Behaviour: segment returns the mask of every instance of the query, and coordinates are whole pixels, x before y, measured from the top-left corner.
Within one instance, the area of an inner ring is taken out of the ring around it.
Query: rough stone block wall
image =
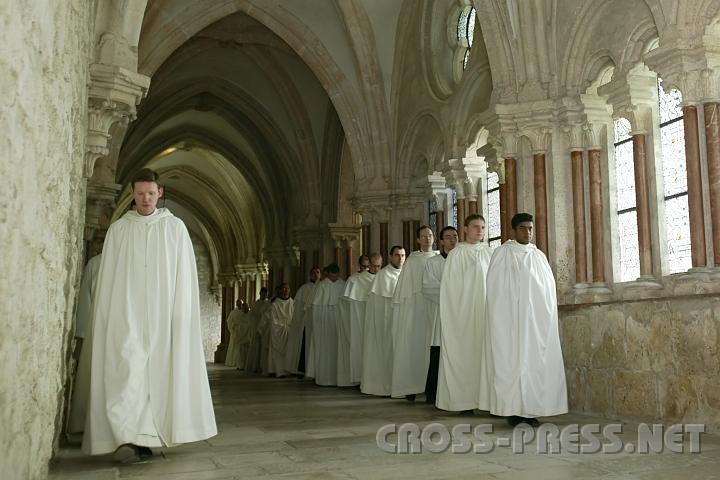
[[[213,281],[213,277],[212,266],[210,256],[204,244],[191,235],[197,266],[200,297],[200,304],[203,345],[205,356],[207,362],[214,362],[214,354],[221,340],[221,307],[217,302],[211,288]]]
[[[45,479],[62,408],[67,346],[79,275],[85,202],[85,184],[82,174],[86,130],[88,69],[91,44],[93,2],[82,0],[34,0],[28,1],[4,1],[0,10],[0,89],[1,149],[0,174],[3,185],[0,189],[0,330],[0,476],[6,479]]]
[[[560,328],[565,362],[570,407],[572,411],[596,414],[610,418],[632,418],[644,420],[659,420],[666,423],[704,423],[711,432],[720,432],[720,297],[716,293],[678,297],[614,302],[610,304],[567,307],[561,307]]]

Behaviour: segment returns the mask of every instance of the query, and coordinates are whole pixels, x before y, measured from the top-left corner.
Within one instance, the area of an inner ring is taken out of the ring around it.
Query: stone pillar
[[[714,267],[720,267],[720,117],[720,104],[712,102],[704,104],[705,131],[710,201]]]
[[[458,228],[459,241],[465,241],[464,222],[466,216],[464,190],[461,187],[457,189],[457,194],[456,198],[457,202],[457,223],[458,221],[457,230]]]
[[[322,271],[322,268],[320,260],[320,252],[318,249],[314,249],[316,250],[313,250],[313,266],[317,266],[321,268]]]
[[[257,275],[255,274],[250,277],[248,284],[249,288],[248,295],[248,303],[251,307],[255,305],[257,297]]]
[[[339,268],[342,264],[341,259],[341,248],[338,241],[337,241],[334,250],[334,262]]]
[[[388,248],[389,250],[388,239],[388,222],[379,222],[380,244],[380,252],[384,259],[386,259],[389,253]]]
[[[641,277],[652,276],[652,252],[650,219],[649,204],[649,188],[647,178],[647,163],[645,147],[645,134],[641,133],[636,133],[632,135],[633,141],[633,152],[635,176],[636,204],[637,214],[638,236],[640,263],[640,273]]]
[[[436,220],[437,232],[434,233],[439,236],[439,232],[448,225],[446,224],[445,211],[443,210],[438,210],[436,213]]]
[[[598,149],[590,149],[588,152],[588,157],[590,197],[590,213],[591,229],[592,251],[592,270],[594,283],[605,283],[604,264],[604,230],[603,225],[604,211],[602,195],[601,156],[601,151]]]
[[[236,278],[234,273],[223,273],[218,275],[218,279],[222,287],[221,292],[222,296],[221,303],[221,341],[216,350],[214,358],[215,363],[224,363],[228,346],[229,333],[227,325],[227,318],[234,308],[235,300],[235,288],[234,286]]]
[[[410,220],[404,220],[402,223],[402,244],[408,254],[412,251],[413,236],[411,232],[412,226]]]
[[[477,199],[473,199],[472,198],[468,199],[468,215],[477,214],[478,212],[478,204]]]
[[[361,228],[362,236],[362,249],[361,247],[362,254],[370,256],[371,252],[371,224],[363,224]]]
[[[536,246],[548,256],[547,207],[546,179],[545,156],[545,152],[534,152],[533,155],[535,212],[534,220]]]
[[[347,278],[354,273],[354,267],[355,263],[353,250],[352,241],[348,241],[346,248],[346,256],[345,254],[346,262],[346,266]]]
[[[691,245],[692,267],[706,267],[707,263],[705,235],[704,216],[699,138],[697,109],[696,105],[684,105],[683,110],[686,163],[687,172],[689,219]]]
[[[505,222],[507,233],[505,238],[513,239],[514,237],[511,226],[511,220],[514,215],[517,214],[517,183],[516,160],[514,157],[506,157],[504,163],[505,173],[504,194],[500,197],[505,199]]]
[[[424,222],[417,220],[413,220],[411,224],[411,233],[410,237],[411,239],[410,246],[410,250],[406,252],[408,255],[417,248],[420,248],[416,244],[416,232]]]
[[[587,248],[586,240],[585,211],[585,194],[584,177],[583,158],[581,150],[571,150],[571,156],[573,207],[574,233],[575,267],[575,284],[585,284],[587,281],[587,260],[586,256]]]

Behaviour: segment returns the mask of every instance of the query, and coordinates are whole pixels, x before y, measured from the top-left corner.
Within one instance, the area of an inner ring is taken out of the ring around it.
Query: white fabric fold
[[[316,384],[324,386],[337,386],[337,373],[338,341],[337,324],[339,320],[340,312],[339,302],[345,288],[345,280],[339,279],[334,282],[327,278],[318,283],[312,303],[313,332],[312,337],[313,378]]]
[[[120,444],[131,443],[144,446],[169,446],[206,439],[217,433],[201,338],[198,280],[192,244],[185,225],[166,209],[157,209],[152,215],[142,216],[132,210],[110,226],[105,241],[94,302],[91,381],[87,420],[82,450],[90,454],[102,454],[114,451]]]
[[[532,244],[522,245],[511,239],[496,249],[492,257],[487,277],[488,315],[481,383],[480,408],[502,416],[516,415],[530,418],[563,414],[568,412],[565,372],[559,336],[556,291],[554,276],[545,255]]]
[[[427,261],[439,254],[435,251],[427,252],[415,251],[408,256],[402,268],[393,297],[392,329],[393,351],[392,382],[391,397],[403,397],[409,394],[424,393],[429,363],[429,356],[428,327],[429,323],[428,306],[422,293],[423,275]]]
[[[444,410],[460,411],[478,408],[480,381],[480,364],[483,357],[482,350],[484,343],[483,338],[486,320],[485,313],[485,303],[486,287],[485,278],[491,255],[490,247],[482,243],[472,244],[462,242],[458,244],[448,255],[443,272],[440,294],[441,343],[436,406]]]

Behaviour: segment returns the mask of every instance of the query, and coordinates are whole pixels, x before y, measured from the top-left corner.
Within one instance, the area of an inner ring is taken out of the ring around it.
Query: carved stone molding
[[[108,155],[111,138],[111,129],[116,123],[120,122],[126,125],[135,118],[136,106],[146,94],[149,87],[150,78],[120,67],[100,64],[90,65],[90,80],[88,106],[88,129],[84,167],[84,175],[87,179],[92,176],[95,164],[98,159]]]

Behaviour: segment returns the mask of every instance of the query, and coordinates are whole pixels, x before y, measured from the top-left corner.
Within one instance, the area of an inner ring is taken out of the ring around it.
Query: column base
[[[640,276],[635,280],[626,284],[626,288],[649,288],[660,289],[665,287],[653,276],[647,275],[645,276]]]
[[[214,363],[219,363],[224,364],[226,360],[228,345],[224,343],[220,343],[217,347],[214,356]]]

